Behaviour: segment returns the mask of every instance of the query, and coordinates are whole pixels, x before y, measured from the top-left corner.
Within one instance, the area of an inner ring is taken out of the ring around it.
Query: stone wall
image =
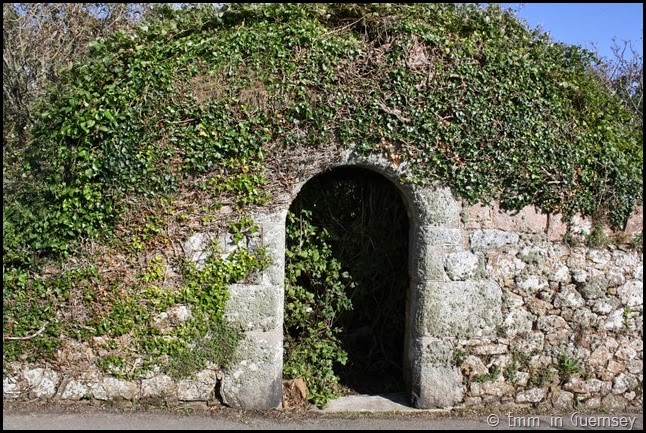
[[[548,218],[528,208],[513,217],[494,208],[477,206],[463,209],[463,223],[469,235],[470,252],[457,257],[447,256],[446,267],[449,277],[478,275],[483,269],[502,289],[502,320],[494,334],[484,338],[453,339],[456,366],[460,368],[465,386],[464,401],[465,406],[536,406],[563,410],[576,408],[621,410],[643,407],[643,254],[610,245],[596,249],[583,246],[568,246],[559,240],[565,232],[560,226],[560,220],[550,231]],[[575,219],[574,231],[585,235],[591,228],[589,221]],[[631,219],[628,230],[641,230],[641,209]]]
[[[230,297],[225,305],[224,318],[231,325],[245,334],[233,358],[240,360],[226,370],[211,362],[203,370],[186,379],[176,380],[165,374],[151,372],[135,380],[123,380],[103,374],[95,362],[102,353],[103,337],[95,337],[84,343],[65,338],[54,362],[56,366],[29,363],[11,362],[3,372],[3,384],[4,398],[19,399],[91,400],[179,405],[223,405],[240,408],[268,409],[280,407],[282,396],[282,342],[285,224],[286,211],[273,212],[259,212],[253,218],[260,231],[246,234],[237,244],[230,233],[194,233],[182,243],[181,248],[185,256],[200,268],[208,256],[211,243],[216,242],[223,259],[241,245],[253,249],[263,246],[272,259],[272,263],[262,273],[250,276],[244,284],[234,284],[229,287]],[[154,321],[161,328],[178,325],[190,317],[190,310],[180,305],[160,314]]]
[[[447,407],[530,406],[565,410],[578,408],[623,410],[643,407],[643,253],[609,244],[601,247],[570,246],[562,240],[568,231],[558,216],[543,215],[529,207],[514,215],[500,210],[497,206],[465,206],[445,188],[425,188],[397,184],[398,174],[385,162],[378,160],[361,161],[348,157],[341,163],[372,168],[392,180],[400,190],[410,215],[410,284],[407,303],[404,370],[410,401],[419,408]],[[183,402],[260,409],[279,408],[281,401],[285,215],[295,191],[280,209],[256,214],[255,219],[261,230],[250,242],[265,246],[275,262],[264,272],[245,284],[233,285],[224,317],[246,334],[235,357],[240,361],[224,371],[215,364],[187,379],[176,381],[165,375],[152,373],[137,380],[125,381],[103,375],[94,364],[98,345],[80,344],[67,339],[58,355],[59,367],[14,362],[3,374],[4,398],[33,398],[72,400],[89,399],[106,400]],[[199,265],[210,237],[219,235],[197,234],[186,240],[182,250]],[[576,217],[568,232],[584,236],[592,230],[591,222]],[[642,208],[637,209],[625,230],[627,236],[642,231]],[[236,247],[224,236],[219,238],[225,253]],[[182,316],[183,311],[168,311],[169,317]]]
[[[455,342],[468,356],[460,366],[470,384],[466,400],[468,404],[516,402],[552,404],[562,409],[581,403],[586,408],[607,407],[613,409],[624,409],[627,405],[642,406],[643,359],[642,332],[642,266],[636,255],[620,251],[603,251],[580,248],[571,249],[521,240],[516,246],[487,251],[487,267],[503,289],[503,321],[495,338]]]

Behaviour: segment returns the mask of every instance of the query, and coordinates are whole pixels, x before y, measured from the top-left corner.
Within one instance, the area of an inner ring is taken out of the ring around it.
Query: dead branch
[[[19,337],[5,336],[3,334],[3,340],[27,340],[32,339],[36,337],[42,333],[46,328],[49,322],[46,321],[43,325],[38,331],[31,335],[23,337]]]

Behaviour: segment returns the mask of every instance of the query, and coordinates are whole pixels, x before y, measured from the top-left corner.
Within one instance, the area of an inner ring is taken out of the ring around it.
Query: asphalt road
[[[593,414],[580,412],[565,413],[556,415],[500,412],[478,414],[461,411],[377,412],[343,412],[329,413],[303,410],[293,411],[280,410],[268,411],[243,411],[220,407],[204,409],[176,408],[172,409],[144,407],[117,408],[80,402],[72,404],[5,401],[3,403],[3,430],[319,430],[546,430],[574,429],[579,430],[643,430],[643,413],[610,414],[606,413]]]

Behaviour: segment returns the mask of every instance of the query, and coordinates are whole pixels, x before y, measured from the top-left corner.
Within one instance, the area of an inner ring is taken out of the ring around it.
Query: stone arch
[[[409,285],[406,300],[403,371],[408,400],[416,408],[450,407],[462,399],[463,391],[462,379],[459,372],[453,365],[453,355],[452,344],[441,337],[452,337],[452,331],[444,331],[442,323],[433,319],[438,300],[442,298],[444,285],[447,279],[444,268],[445,255],[450,252],[462,250],[465,240],[460,226],[461,203],[454,199],[449,189],[422,186],[402,181],[406,174],[406,166],[393,166],[390,161],[381,156],[360,157],[347,152],[341,161],[331,166],[346,166],[366,168],[381,174],[397,188],[407,210],[409,222],[408,261]]]
[[[448,188],[423,186],[401,182],[406,167],[394,167],[385,158],[377,156],[363,158],[345,152],[340,159],[324,168],[345,166],[366,168],[385,176],[399,191],[409,216],[409,286],[406,301],[406,322],[404,340],[403,374],[409,400],[415,408],[451,407],[461,402],[464,394],[462,375],[454,360],[455,338],[478,338],[493,335],[501,319],[501,289],[484,274],[461,276],[449,269],[453,260],[472,259],[477,256],[470,251],[468,235],[461,221],[462,203],[455,199]],[[241,360],[227,371],[222,379],[221,394],[223,402],[234,407],[260,409],[280,407],[282,395],[282,384],[285,248],[285,222],[289,206],[307,181],[324,170],[313,171],[297,184],[279,209],[253,215],[260,228],[262,241],[274,260],[257,284],[233,285],[225,316],[247,333],[236,356]]]

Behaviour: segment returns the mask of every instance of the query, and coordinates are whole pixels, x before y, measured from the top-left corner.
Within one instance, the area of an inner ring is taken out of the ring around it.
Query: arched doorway
[[[326,234],[315,242],[324,242],[330,251],[325,260],[335,260],[340,267],[341,281],[351,308],[343,308],[343,294],[337,293],[334,298],[328,295],[327,302],[338,307],[339,311],[327,325],[334,327],[338,345],[347,355],[346,363],[335,362],[334,370],[344,391],[349,393],[376,394],[404,391],[404,358],[406,327],[406,301],[409,285],[409,220],[406,206],[397,187],[383,175],[373,170],[355,166],[340,166],[315,176],[305,183],[292,203],[288,219],[286,243],[286,270],[298,269],[299,278],[290,280],[302,287],[311,285],[312,298],[323,300],[325,290],[338,291],[338,285],[326,288],[300,268],[319,266],[312,262],[300,267],[291,262],[299,259],[289,252],[303,245],[303,238],[290,236],[291,224],[298,224],[300,231],[306,223],[311,229]],[[298,333],[303,331],[299,323],[290,320],[290,290],[287,282],[285,305],[285,341],[298,337]],[[320,258],[315,246],[310,252],[298,251],[307,261],[314,254]],[[290,355],[290,346],[285,344],[286,360]]]
[[[394,170],[388,161],[378,156],[360,158],[350,152],[340,156],[345,172],[356,178],[375,176],[395,188],[407,211],[408,235],[401,238],[408,242],[408,265],[404,267],[410,280],[404,291],[404,313],[396,317],[404,319],[403,359],[399,368],[403,373],[407,401],[416,408],[449,408],[462,401],[464,394],[463,378],[455,362],[454,339],[494,335],[501,320],[501,288],[488,278],[465,281],[454,281],[449,278],[445,270],[447,254],[466,251],[469,231],[464,229],[461,217],[462,206],[448,188],[399,182],[405,172],[405,166]],[[299,192],[314,178],[306,179],[281,200],[281,206],[259,211],[253,215],[261,241],[272,261],[257,282],[230,285],[231,296],[225,309],[227,319],[246,333],[236,353],[238,361],[227,370],[222,379],[221,394],[226,404],[239,408],[266,409],[277,407],[281,402],[283,378],[289,379],[284,355],[290,352],[288,324],[293,317],[288,294],[288,244],[289,210]],[[352,322],[341,329],[357,328]],[[343,173],[335,168],[330,171],[331,175]],[[393,304],[402,305],[401,298]],[[310,306],[304,304],[301,313]],[[329,329],[324,322],[322,329]]]

